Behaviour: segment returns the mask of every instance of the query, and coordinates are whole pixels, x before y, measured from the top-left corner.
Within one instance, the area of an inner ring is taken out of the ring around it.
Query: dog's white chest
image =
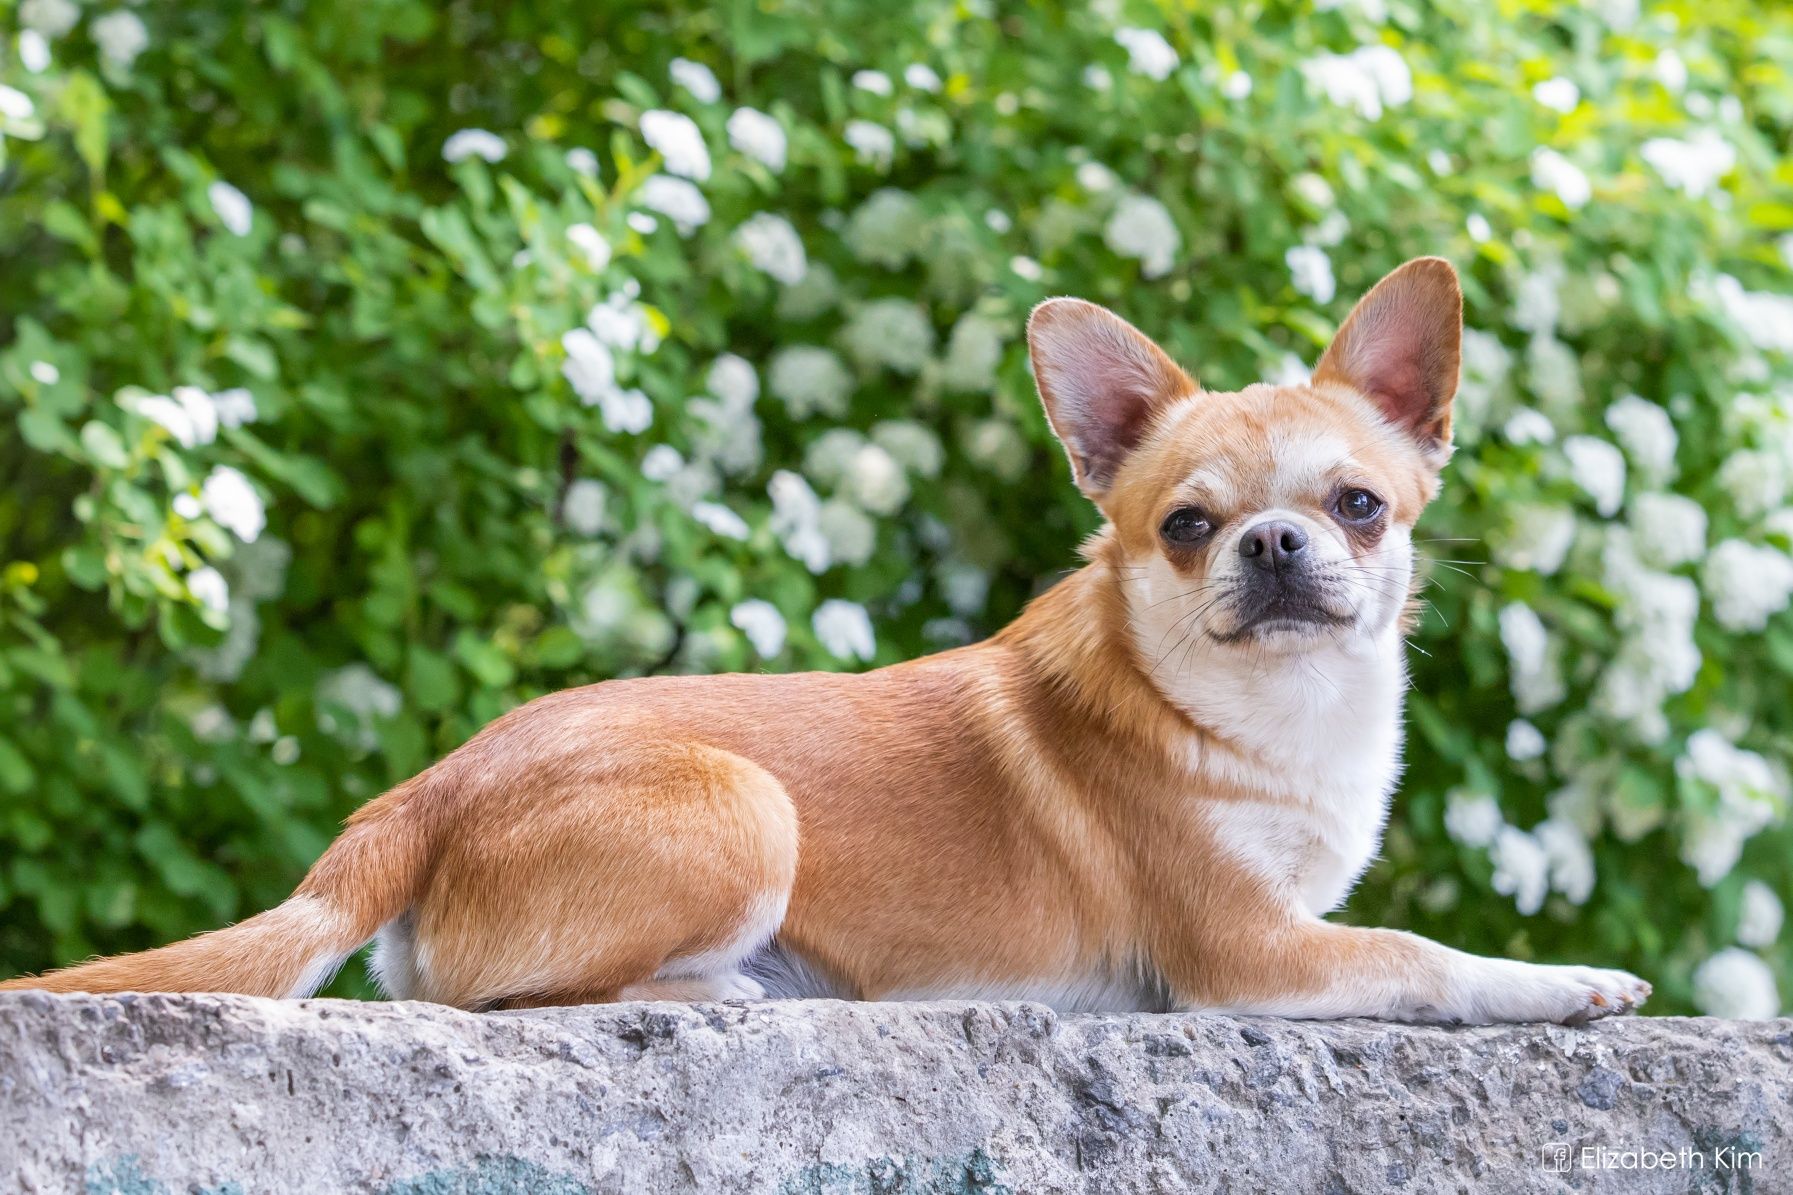
[[[1232,746],[1212,741],[1197,747],[1191,760],[1198,778],[1218,779],[1229,792],[1260,795],[1243,799],[1207,799],[1201,805],[1216,847],[1317,916],[1339,906],[1377,854],[1401,760],[1400,694],[1403,681],[1399,671],[1368,668],[1343,690],[1358,698],[1351,703],[1317,702],[1302,688],[1259,683],[1232,718],[1211,717],[1208,725],[1220,727]]]
[[[1323,806],[1306,802],[1229,801],[1212,803],[1203,813],[1211,828],[1215,847],[1315,915],[1322,915],[1340,906],[1379,849],[1387,805],[1385,796],[1369,792],[1356,798]]]

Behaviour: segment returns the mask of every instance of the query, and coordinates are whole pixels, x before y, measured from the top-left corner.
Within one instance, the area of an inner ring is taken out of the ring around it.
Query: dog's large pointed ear
[[[1192,393],[1197,385],[1149,338],[1106,308],[1077,299],[1054,298],[1037,305],[1028,321],[1028,340],[1036,381],[1051,426],[1068,453],[1076,483],[1087,496],[1098,500],[1106,493],[1123,459],[1139,442],[1157,411],[1169,402]]]
[[[1451,404],[1459,384],[1462,325],[1462,296],[1454,268],[1441,257],[1412,259],[1387,275],[1359,301],[1314,369],[1314,384],[1338,383],[1350,386],[1372,399],[1390,421],[1417,439],[1433,467],[1441,467],[1450,456]]]

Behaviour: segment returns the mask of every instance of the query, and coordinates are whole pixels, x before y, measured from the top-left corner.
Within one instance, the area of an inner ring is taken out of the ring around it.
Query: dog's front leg
[[[1649,995],[1651,986],[1626,972],[1576,966],[1542,965],[1475,956],[1406,932],[1339,925],[1298,915],[1264,933],[1250,936],[1232,931],[1210,937],[1206,947],[1179,953],[1183,965],[1167,969],[1167,976],[1185,1008],[1318,1019],[1360,1016],[1412,1022],[1476,1024],[1543,1021],[1573,1024],[1631,1011]],[[1187,976],[1168,973],[1188,967]]]

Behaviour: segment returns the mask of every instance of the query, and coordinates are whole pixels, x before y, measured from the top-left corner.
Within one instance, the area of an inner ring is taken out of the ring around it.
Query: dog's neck
[[[1235,645],[1208,644],[1155,667],[1141,646],[1125,590],[1126,566],[1107,540],[1093,544],[1088,564],[1036,599],[998,638],[1024,654],[1036,676],[1062,700],[1077,705],[1086,721],[1132,747],[1161,751],[1169,764],[1254,788],[1280,787],[1273,795],[1325,801],[1341,790],[1387,793],[1398,774],[1406,671],[1400,626],[1394,623],[1375,636],[1341,638],[1293,655],[1263,655]]]

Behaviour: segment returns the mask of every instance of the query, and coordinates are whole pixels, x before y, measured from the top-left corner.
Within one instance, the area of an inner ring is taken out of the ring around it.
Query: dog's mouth
[[[1208,636],[1218,643],[1233,644],[1288,632],[1311,635],[1323,630],[1352,625],[1353,618],[1329,608],[1314,588],[1303,584],[1282,582],[1273,587],[1251,587],[1234,599],[1232,605],[1237,620],[1232,628],[1224,631],[1208,630]]]

